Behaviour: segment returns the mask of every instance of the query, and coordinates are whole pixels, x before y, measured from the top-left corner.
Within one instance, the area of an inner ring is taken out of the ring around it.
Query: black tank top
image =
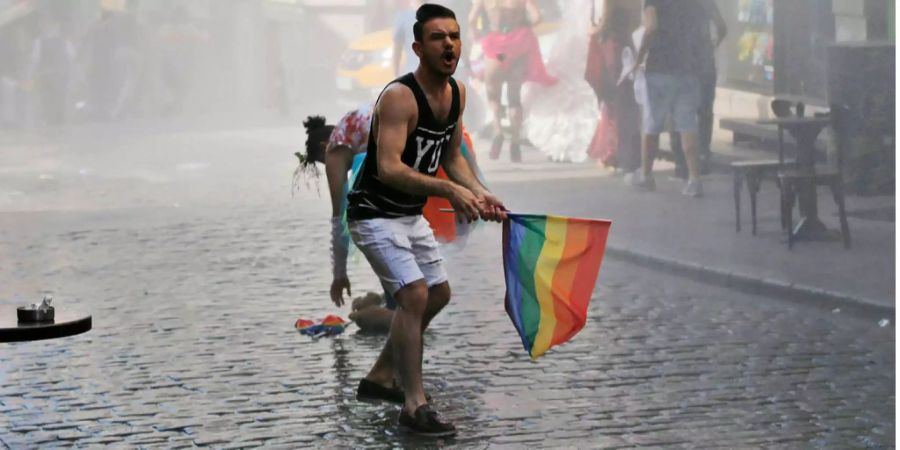
[[[458,85],[453,78],[449,80],[452,92],[452,102],[446,123],[439,123],[432,112],[425,95],[411,72],[388,84],[401,83],[410,88],[416,99],[418,110],[416,127],[408,137],[401,158],[402,162],[422,174],[434,176],[439,168],[443,152],[447,147],[456,128],[460,112],[460,98]],[[348,220],[353,221],[377,218],[391,218],[420,215],[427,199],[425,195],[408,194],[395,189],[381,182],[378,177],[377,156],[378,149],[376,144],[374,130],[370,130],[366,157],[361,170],[348,195]],[[370,128],[374,123],[374,115]]]

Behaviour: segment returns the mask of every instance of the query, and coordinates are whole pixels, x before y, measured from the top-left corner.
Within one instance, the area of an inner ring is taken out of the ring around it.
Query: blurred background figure
[[[90,27],[83,40],[82,46],[87,63],[86,80],[88,95],[87,107],[93,120],[106,121],[112,117],[122,82],[123,67],[118,57],[118,49],[124,42],[124,26],[121,16],[124,11],[124,4],[119,2],[102,2],[101,12],[99,16]]]
[[[392,14],[395,11],[396,7],[402,0],[368,0],[365,2],[364,23],[364,29],[366,33],[384,29],[391,26],[394,18]]]
[[[634,80],[621,76],[626,63],[625,59],[626,53],[635,54],[631,33],[640,21],[640,10],[629,6],[637,3],[626,0],[605,0],[600,21],[590,31],[585,79],[594,91],[601,112],[594,135],[588,150],[589,157],[606,167],[612,167],[625,172],[635,171],[640,164],[640,110],[634,96]],[[591,9],[592,23],[596,7],[592,2]]]
[[[393,26],[393,40],[392,65],[396,76],[400,76],[415,70],[418,64],[418,59],[412,49],[412,44],[414,40],[413,31],[413,27],[416,21],[416,9],[424,2],[420,0],[397,0],[398,7]]]
[[[29,83],[24,79],[27,75],[26,70],[32,49],[33,40],[26,31],[27,27],[24,20],[20,20],[0,25],[0,61],[4,62],[0,66],[0,128],[6,127],[11,128],[24,126],[26,113],[26,88]]]
[[[711,146],[714,123],[714,107],[717,82],[717,71],[715,55],[717,49],[727,36],[727,26],[715,0],[701,0],[703,16],[701,20],[705,23],[711,23],[715,30],[715,37],[709,34],[711,30],[709,26],[701,27],[702,35],[698,42],[699,57],[698,72],[698,79],[700,87],[700,101],[698,111],[698,118],[699,122],[697,144],[701,174],[709,173],[711,158]],[[683,179],[688,179],[688,172],[684,153],[681,143],[680,135],[675,131],[670,138],[674,160],[676,164],[676,177]]]
[[[639,66],[646,61],[646,74],[647,100],[643,107],[643,117],[642,170],[636,178],[628,180],[630,186],[643,191],[654,191],[656,185],[652,174],[653,162],[659,148],[659,136],[671,120],[674,131],[681,133],[681,140],[685,153],[689,178],[681,193],[690,197],[699,197],[703,195],[697,151],[698,112],[700,101],[699,71],[700,57],[699,43],[704,34],[701,28],[709,26],[704,9],[698,0],[646,0],[644,7],[644,20],[645,34],[639,49],[636,64],[632,67],[631,72],[637,71]]]
[[[168,115],[181,113],[192,89],[193,80],[191,68],[191,64],[198,46],[207,40],[207,36],[195,26],[186,10],[181,7],[176,7],[170,13],[168,19],[160,29],[158,41],[161,46],[161,76],[166,99],[163,108],[162,115]]]
[[[544,154],[549,161],[582,163],[587,159],[587,151],[596,127],[599,111],[594,92],[585,80],[586,60],[591,23],[589,16],[591,9],[591,0],[538,1],[545,20],[534,29],[538,37],[544,64],[551,69],[558,81],[549,86],[539,83],[526,83],[523,93],[523,108],[525,112],[522,133],[534,148]]]
[[[113,57],[116,72],[114,76],[115,83],[113,87],[115,95],[110,114],[111,119],[118,120],[135,113],[139,100],[139,88],[147,59],[143,43],[146,35],[135,15],[130,11],[122,11],[118,17],[119,25],[118,37],[120,41],[116,47]]]
[[[469,16],[469,26],[475,32],[483,14],[486,19],[480,42],[485,57],[484,78],[487,90],[488,103],[493,115],[493,132],[491,148],[489,155],[490,159],[498,159],[504,142],[501,120],[503,116],[502,89],[506,87],[507,111],[510,121],[510,161],[521,162],[521,132],[524,115],[522,104],[522,86],[528,80],[551,86],[557,80],[546,72],[537,38],[532,28],[541,21],[540,11],[534,0],[475,0]]]
[[[56,127],[65,124],[68,101],[68,89],[71,70],[76,54],[75,46],[63,33],[61,24],[56,18],[49,16],[41,17],[40,34],[33,41],[27,79],[38,99],[41,121],[44,126]]]

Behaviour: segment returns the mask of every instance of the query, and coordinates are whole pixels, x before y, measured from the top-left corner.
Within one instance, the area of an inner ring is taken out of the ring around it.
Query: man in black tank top
[[[398,303],[387,342],[374,366],[358,387],[357,398],[403,401],[399,424],[419,434],[436,435],[455,434],[455,427],[438,416],[428,405],[422,382],[422,333],[434,316],[450,301],[450,290],[439,249],[431,229],[422,216],[422,208],[428,196],[446,197],[457,211],[471,221],[479,219],[500,221],[506,218],[502,202],[478,182],[461,153],[461,118],[465,107],[466,89],[452,78],[461,50],[459,26],[452,11],[439,5],[425,4],[416,13],[413,48],[420,60],[418,69],[387,85],[376,104],[365,162],[348,196],[348,219],[352,239],[365,255],[384,287]],[[434,177],[439,166],[443,166],[449,180]],[[400,391],[394,383],[394,373],[399,377]]]

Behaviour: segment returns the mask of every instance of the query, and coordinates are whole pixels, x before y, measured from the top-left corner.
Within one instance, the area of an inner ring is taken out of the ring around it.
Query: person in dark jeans
[[[702,0],[704,11],[707,15],[706,20],[712,22],[716,30],[716,37],[714,41],[711,36],[702,41],[701,69],[698,74],[698,78],[700,86],[700,101],[698,111],[699,126],[698,131],[698,149],[701,173],[706,174],[710,172],[711,150],[711,142],[714,123],[714,106],[717,81],[717,71],[715,61],[715,51],[727,35],[727,26],[714,0]],[[671,148],[676,166],[676,177],[687,180],[688,176],[684,152],[681,143],[680,133],[672,132],[670,136]]]

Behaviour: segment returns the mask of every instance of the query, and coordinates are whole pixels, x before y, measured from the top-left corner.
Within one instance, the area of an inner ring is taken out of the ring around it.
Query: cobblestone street
[[[888,448],[894,446],[894,326],[879,327],[877,321],[791,305],[663,275],[607,258],[602,268],[585,329],[572,342],[531,363],[503,310],[498,225],[482,226],[461,252],[447,252],[455,299],[426,335],[426,384],[441,411],[462,428],[455,441],[419,441],[397,431],[395,406],[362,404],[354,400],[355,385],[371,364],[384,338],[350,333],[314,342],[291,329],[296,317],[319,317],[335,311],[327,299],[328,263],[325,199],[306,199],[227,209],[154,209],[74,213],[28,213],[0,215],[0,253],[14,266],[2,272],[2,284],[23,293],[22,280],[42,279],[61,305],[78,306],[94,314],[94,330],[70,339],[3,345],[0,350],[0,444],[13,449],[54,446],[193,447],[241,448],[262,445],[301,447],[534,446],[616,448],[657,446],[663,448]],[[350,267],[356,295],[376,285],[362,260]]]
[[[897,448],[897,275],[896,88],[896,0],[444,0],[0,0],[0,450],[95,449],[434,449],[885,450]],[[404,305],[396,314],[373,306]]]
[[[887,448],[894,447],[894,323],[882,328],[876,319],[754,296],[644,269],[607,256],[603,264],[585,328],[573,341],[531,362],[504,311],[499,225],[480,225],[463,250],[446,250],[454,300],[426,334],[425,377],[438,409],[462,429],[456,440],[422,441],[398,432],[395,406],[358,403],[354,391],[382,345],[384,337],[359,335],[353,327],[340,337],[313,341],[292,329],[296,318],[319,318],[337,311],[326,297],[330,274],[327,192],[310,187],[290,195],[290,175],[300,131],[294,128],[108,137],[98,146],[95,135],[73,136],[65,147],[10,148],[15,162],[0,181],[0,219],[1,303],[22,304],[51,292],[58,306],[80,308],[93,315],[93,330],[67,339],[0,345],[0,448],[84,447],[167,448],[210,446],[218,448],[269,447],[458,447]],[[605,211],[583,199],[598,188],[576,181],[596,172],[573,166],[554,178],[540,166],[524,166],[532,171],[487,174],[508,204],[526,210],[602,216]],[[359,254],[350,266],[354,294],[360,295],[378,285]],[[580,190],[581,200],[562,195]],[[612,226],[617,238],[628,232]]]

